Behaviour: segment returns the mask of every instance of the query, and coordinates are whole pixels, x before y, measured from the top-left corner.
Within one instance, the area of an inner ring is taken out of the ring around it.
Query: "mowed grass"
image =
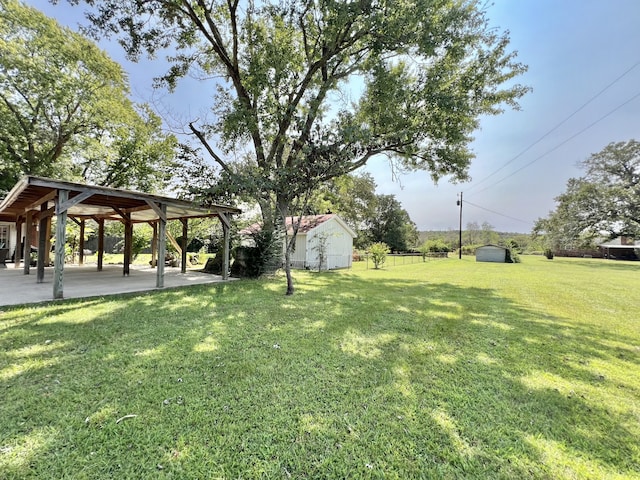
[[[291,297],[284,296],[284,279],[243,281],[126,296],[61,302],[38,306],[6,308],[0,314],[0,478],[76,479],[117,478],[269,478],[395,478],[616,479],[640,477],[640,263],[524,257],[521,265],[478,264],[472,258],[439,260],[374,270],[357,263],[352,270],[319,273],[296,272],[297,293]]]

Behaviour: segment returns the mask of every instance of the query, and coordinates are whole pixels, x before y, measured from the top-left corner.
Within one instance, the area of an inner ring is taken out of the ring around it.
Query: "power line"
[[[532,222],[523,220],[503,214],[499,212],[480,206],[466,200],[465,203],[479,209],[484,210],[497,215],[516,221],[527,224],[527,225],[531,225]]]
[[[490,174],[479,181],[474,183],[467,191],[468,192],[492,177],[532,148],[564,124],[597,98],[628,74],[640,64],[640,60],[633,65],[616,78],[602,89],[564,119],[543,135],[497,169]]]
[[[639,92],[609,112],[571,136],[544,153],[534,159],[508,175],[493,183],[477,192],[473,192],[472,196],[477,195],[497,185],[507,179],[513,176],[521,171],[559,148],[583,133],[621,108],[634,100],[640,96],[640,92]]]

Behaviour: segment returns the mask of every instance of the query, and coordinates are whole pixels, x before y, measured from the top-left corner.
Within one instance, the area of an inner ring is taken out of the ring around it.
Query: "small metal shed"
[[[483,262],[506,263],[507,255],[507,248],[501,246],[495,245],[484,245],[476,249],[476,262]]]

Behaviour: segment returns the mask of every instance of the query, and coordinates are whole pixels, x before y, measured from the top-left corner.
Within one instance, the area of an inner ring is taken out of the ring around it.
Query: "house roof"
[[[239,214],[242,210],[229,206],[216,204],[204,206],[173,198],[120,189],[82,184],[32,176],[26,176],[21,179],[0,203],[0,221],[8,221],[15,222],[29,211],[40,210],[43,203],[49,208],[55,208],[55,196],[59,190],[68,190],[68,215],[75,218],[118,220],[122,219],[121,213],[129,214],[133,223],[157,220],[159,216],[157,209],[159,204],[166,205],[166,214],[167,220],[215,216],[221,214]]]
[[[338,215],[332,214],[325,214],[323,215],[313,215],[298,217],[287,217],[286,219],[287,233],[293,233],[293,229],[296,224],[298,224],[298,233],[307,233],[315,228],[321,224],[326,222],[332,218],[334,218]]]
[[[640,248],[640,242],[635,242],[624,244],[621,243],[619,239],[614,239],[613,241],[606,243],[598,244],[598,247],[604,248],[615,249],[635,249]]]
[[[323,215],[292,216],[286,217],[287,235],[293,235],[293,228],[296,223],[299,223],[298,230],[298,234],[306,234],[308,233],[320,225],[334,218],[354,239],[358,235],[336,214],[321,214]],[[249,234],[257,232],[261,229],[261,224],[255,223],[240,231],[241,234]]]

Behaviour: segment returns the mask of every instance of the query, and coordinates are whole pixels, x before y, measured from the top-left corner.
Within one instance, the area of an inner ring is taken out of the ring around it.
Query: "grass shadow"
[[[585,471],[633,476],[638,470],[637,427],[630,409],[620,406],[619,399],[638,400],[634,380],[605,370],[612,366],[638,371],[640,351],[635,337],[576,323],[515,302],[496,289],[464,286],[447,281],[410,281],[394,278],[366,279],[350,274],[309,275],[293,297],[283,297],[281,285],[263,280],[235,282],[40,307],[24,317],[21,309],[7,309],[0,317],[4,330],[0,332],[0,389],[5,397],[0,408],[4,434],[0,451],[0,463],[9,478],[114,477],[142,478],[175,477],[363,478],[388,476],[398,478],[551,478],[568,471],[579,478]]]

